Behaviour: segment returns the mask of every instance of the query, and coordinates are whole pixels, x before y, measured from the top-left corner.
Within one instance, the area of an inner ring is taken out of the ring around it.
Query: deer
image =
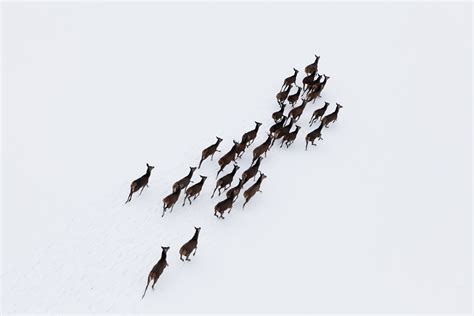
[[[244,192],[244,195],[245,201],[243,205],[243,209],[245,206],[252,197],[258,192],[262,192],[260,189],[261,184],[262,182],[267,176],[261,172],[260,171],[260,176],[256,182],[248,189]]]
[[[230,187],[233,180],[233,178],[235,174],[240,167],[238,165],[234,164],[234,167],[232,171],[228,174],[222,177],[218,180],[217,181],[216,186],[211,197],[212,199],[214,195],[216,190],[218,189],[219,196],[221,195],[221,191],[223,188],[224,192],[229,187]]]
[[[242,136],[242,141],[240,142],[245,142],[247,147],[249,147],[254,141],[257,135],[259,128],[262,124],[262,123],[255,121],[256,126],[255,127],[254,129],[243,134],[245,135]]]
[[[307,85],[307,94],[311,92],[311,91],[318,90],[321,85],[322,81],[323,75],[318,75],[318,77]]]
[[[313,104],[319,96],[320,97],[321,90],[320,86],[317,88],[308,90],[308,93],[306,95],[306,100],[307,102],[311,102],[312,100]]]
[[[239,144],[234,141],[234,144],[231,149],[218,160],[218,165],[219,163],[220,168],[216,176],[216,180],[217,178],[221,171],[222,172],[227,165],[233,161],[235,161],[236,152],[237,144]]]
[[[255,178],[258,172],[261,162],[263,158],[262,157],[258,157],[255,163],[248,168],[248,169],[243,172],[242,176],[242,180],[244,185],[252,178],[256,179]]]
[[[296,122],[297,122],[302,114],[308,101],[306,99],[302,99],[302,103],[301,105],[294,108],[289,112],[288,117],[292,117],[295,123]]]
[[[201,228],[199,227],[193,227],[195,228],[195,232],[192,238],[181,247],[179,251],[180,256],[180,260],[184,262],[183,257],[183,256],[186,257],[185,261],[192,261],[188,258],[194,250],[193,256],[195,256],[197,249],[198,239]]]
[[[293,131],[289,133],[284,136],[281,143],[280,148],[282,147],[284,143],[286,144],[287,148],[293,143],[297,136],[300,127],[301,126],[295,125],[296,129]]]
[[[239,144],[237,141],[233,140],[234,143],[236,147],[235,148],[235,154],[234,161],[235,163],[237,158],[242,158],[242,156],[244,153],[246,148],[247,148],[246,144],[246,140],[242,140]]]
[[[274,135],[275,132],[282,128],[287,120],[287,117],[283,115],[281,120],[277,123],[271,126],[269,130],[270,134]]]
[[[325,102],[324,106],[322,108],[316,109],[313,113],[309,122],[310,126],[312,126],[314,122],[315,122],[319,119],[322,118],[325,113],[327,109],[330,104],[331,103]]]
[[[252,163],[259,157],[260,157],[264,154],[265,158],[267,153],[271,147],[273,137],[271,134],[267,133],[268,136],[266,140],[260,145],[256,147],[253,151],[253,158]]]
[[[295,73],[291,76],[285,79],[280,91],[283,91],[284,87],[288,87],[295,83],[296,82],[296,78],[299,71],[297,69],[293,68],[294,72]]]
[[[172,193],[167,196],[163,199],[163,210],[162,217],[164,216],[167,209],[170,209],[170,213],[172,212],[174,205],[177,201],[179,197],[181,190],[180,186],[179,188],[178,186]]]
[[[189,171],[188,175],[178,181],[174,183],[172,187],[173,191],[177,189],[178,187],[181,189],[186,189],[190,182],[192,182],[191,179],[195,170],[196,170],[196,167],[190,167],[190,171]]]
[[[292,85],[289,85],[287,89],[282,91],[281,91],[276,95],[277,101],[280,105],[284,104],[285,100],[286,100],[292,87]]]
[[[292,95],[288,96],[288,103],[293,107],[294,105],[298,100],[299,99],[302,88],[298,86],[297,87],[298,89],[296,93]]]
[[[184,206],[186,202],[186,199],[188,199],[190,205],[192,204],[191,199],[193,197],[194,197],[193,200],[194,200],[199,196],[205,181],[208,178],[205,176],[200,175],[201,179],[199,182],[190,187],[186,189],[183,204],[182,206]]]
[[[320,56],[315,55],[316,58],[314,62],[305,67],[305,70],[306,74],[315,73],[318,71],[318,64],[320,57]]]
[[[316,74],[316,72],[312,72],[304,78],[302,82],[303,84],[303,91],[305,92],[314,81],[314,78]]]
[[[132,182],[130,188],[130,192],[125,204],[131,201],[132,195],[140,189],[141,189],[139,196],[142,192],[146,185],[148,188],[148,184],[149,178],[154,167],[146,163],[147,169],[145,174]]]
[[[241,177],[239,180],[239,182],[236,186],[232,188],[227,191],[226,196],[228,198],[232,197],[234,198],[234,202],[236,201],[241,190],[243,186],[243,182]]]
[[[290,132],[294,122],[293,118],[291,118],[289,123],[281,128],[274,132],[273,137],[272,143],[272,147],[275,141],[275,140],[279,139],[283,137]]]
[[[321,119],[322,124],[327,128],[329,124],[336,121],[338,116],[339,109],[344,107],[336,102],[336,107],[335,111],[327,115]]]
[[[285,111],[286,104],[280,104],[280,110],[273,113],[272,115],[272,119],[273,119],[275,123],[277,123],[283,119],[284,115],[284,109]]]
[[[202,162],[210,156],[212,161],[215,152],[219,152],[221,151],[217,149],[219,145],[222,141],[222,138],[216,136],[217,140],[216,143],[206,148],[202,151],[202,154],[201,159],[198,168],[198,170],[201,166]]]
[[[229,210],[228,212],[229,214],[233,206],[234,201],[234,197],[232,196],[230,196],[216,204],[214,210],[214,215],[219,218],[224,219],[223,214],[228,208]],[[220,216],[216,214],[220,213]]]
[[[167,259],[166,261],[167,251],[168,251],[170,247],[163,247],[162,245],[162,252],[160,260],[154,266],[150,272],[148,276],[148,279],[142,298],[143,299],[146,293],[148,287],[151,281],[153,281],[152,288],[154,291],[154,286],[166,267],[168,266]]]
[[[305,150],[309,149],[308,148],[308,144],[311,142],[312,145],[316,146],[317,145],[313,142],[317,139],[322,140],[324,139],[321,136],[321,132],[324,125],[321,121],[321,123],[320,126],[313,131],[312,131],[307,134],[305,138],[306,142],[306,145]]]

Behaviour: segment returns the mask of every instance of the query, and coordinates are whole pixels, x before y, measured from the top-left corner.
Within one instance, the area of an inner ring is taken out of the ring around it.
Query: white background
[[[104,4],[55,4],[3,4],[2,27],[3,194],[2,219],[2,312],[12,312],[428,312],[469,312],[471,307],[471,4],[344,4],[309,3],[301,4]],[[321,55],[320,72],[331,76],[321,99],[308,106],[300,121],[301,133],[291,149],[273,148],[260,169],[268,175],[261,190],[242,211],[242,197],[223,222],[212,216],[216,198],[210,200],[219,154],[195,173],[209,176],[201,196],[192,207],[177,205],[172,214],[161,218],[161,199],[171,191],[171,185],[198,163],[201,150],[215,141],[215,135],[225,139],[220,148],[224,152],[259,120],[263,123],[258,139],[245,155],[238,176],[250,164],[250,151],[265,139],[272,113],[278,109],[274,98],[284,78],[313,61],[315,53]],[[326,101],[343,105],[338,122],[323,132],[324,141],[304,152],[304,140],[311,112]],[[140,301],[148,272],[160,257],[161,245],[171,246],[168,265],[156,288]],[[144,173],[146,162],[155,165],[148,188],[124,207],[131,181]],[[194,226],[202,226],[199,248],[191,263],[181,263],[176,252],[192,235]]]

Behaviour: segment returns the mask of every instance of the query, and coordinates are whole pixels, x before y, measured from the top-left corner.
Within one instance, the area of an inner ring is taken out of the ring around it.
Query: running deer
[[[141,189],[139,196],[142,192],[146,185],[147,187],[148,185],[149,177],[150,177],[152,169],[154,168],[154,166],[150,166],[147,162],[146,167],[147,165],[147,170],[145,174],[139,178],[133,181],[131,184],[130,192],[128,198],[125,203],[125,204],[131,201],[132,195],[140,189]]]
[[[287,117],[283,115],[281,120],[277,123],[276,123],[270,127],[269,131],[272,136],[275,132],[283,127],[287,119]]]
[[[319,127],[307,134],[305,139],[306,141],[306,145],[305,150],[307,150],[308,146],[309,142],[310,143],[315,146],[317,145],[313,142],[317,139],[322,140],[324,139],[321,136],[321,132],[324,125],[322,122]]]
[[[184,206],[187,198],[188,200],[190,205],[192,204],[191,199],[193,197],[194,197],[193,200],[194,200],[199,196],[205,181],[208,178],[205,176],[200,175],[201,179],[199,182],[190,187],[186,189],[183,204],[182,206]]]
[[[311,64],[305,67],[305,70],[306,74],[315,73],[318,71],[318,61],[319,63],[320,56],[315,55],[315,61]]]
[[[293,143],[297,136],[298,132],[301,126],[295,125],[296,129],[292,132],[289,133],[284,136],[281,143],[280,148],[282,147],[284,143],[286,144],[287,148]]]
[[[202,151],[202,155],[201,158],[198,168],[198,170],[201,166],[202,162],[210,156],[211,156],[211,162],[215,153],[215,152],[219,152],[221,151],[217,149],[222,140],[223,139],[216,136],[217,140],[216,143],[206,148]]]
[[[299,71],[297,69],[293,68],[294,72],[295,73],[291,76],[285,79],[280,91],[283,91],[284,87],[288,87],[295,83],[296,82],[296,78]]]
[[[288,116],[293,118],[295,123],[296,122],[297,122],[302,114],[308,101],[306,99],[302,99],[302,103],[301,105],[294,108],[289,112]]]
[[[280,110],[273,113],[272,115],[272,119],[273,119],[275,123],[277,123],[283,119],[284,115],[284,109],[285,111],[286,104],[280,104]]]
[[[258,192],[262,192],[260,189],[261,184],[262,182],[267,176],[261,172],[260,171],[260,176],[256,182],[248,189],[245,191],[243,195],[244,195],[245,201],[243,205],[243,209],[245,206],[252,197]]]
[[[186,176],[175,183],[174,183],[172,188],[174,192],[178,187],[181,189],[186,189],[190,182],[192,182],[191,179],[195,170],[196,170],[196,167],[190,167],[190,170],[187,176]]]
[[[339,109],[344,107],[336,102],[336,107],[335,111],[322,118],[321,123],[326,127],[328,127],[329,124],[336,121],[338,116]]]
[[[256,126],[255,127],[253,130],[246,132],[242,137],[242,141],[240,142],[245,142],[247,147],[249,147],[254,141],[257,135],[259,128],[262,124],[263,123],[257,122],[255,121]]]
[[[258,172],[261,162],[263,158],[262,157],[258,157],[255,163],[248,168],[248,169],[243,172],[242,176],[242,180],[244,185],[252,178],[256,179],[255,178]]]
[[[143,299],[146,293],[148,287],[151,281],[153,281],[152,288],[154,291],[154,287],[157,281],[163,272],[164,270],[168,265],[166,258],[169,247],[163,247],[162,245],[162,252],[160,260],[157,263],[152,269],[149,274],[147,283],[146,287],[142,296],[142,300]]]
[[[219,163],[220,168],[216,176],[216,180],[221,171],[223,171],[225,167],[233,161],[235,161],[236,152],[237,144],[239,144],[234,141],[234,144],[231,149],[218,160],[218,165]]]
[[[193,256],[195,256],[197,249],[198,239],[201,228],[199,227],[193,227],[195,228],[195,232],[192,238],[181,247],[179,252],[180,256],[180,260],[184,262],[183,257],[184,255],[186,257],[185,261],[190,261],[189,257],[194,250]]]
[[[241,177],[239,180],[239,183],[234,187],[228,190],[226,194],[227,198],[232,197],[234,198],[234,203],[236,199],[237,199],[240,192],[243,186],[243,182]]]
[[[284,103],[287,98],[292,87],[292,85],[289,85],[287,89],[280,92],[276,95],[277,100],[280,105],[284,104]]]
[[[316,109],[313,113],[311,118],[309,122],[310,126],[312,126],[314,122],[315,122],[319,119],[322,118],[325,113],[327,109],[330,104],[331,103],[325,102],[324,106],[322,108]]]
[[[297,87],[298,89],[296,93],[292,95],[288,96],[288,100],[289,104],[293,107],[294,105],[298,100],[300,96],[302,88],[298,86]]]
[[[304,78],[302,82],[303,84],[303,91],[306,91],[309,87],[314,81],[314,78],[316,74],[316,72],[312,72]]]
[[[222,201],[216,204],[214,210],[214,215],[219,218],[224,219],[223,215],[226,210],[229,209],[229,213],[228,211],[229,214],[231,210],[232,209],[234,201],[234,197],[232,196],[230,197],[228,197]],[[216,215],[220,212],[220,216]]]
[[[166,196],[163,200],[163,210],[162,217],[164,216],[167,209],[170,209],[170,213],[172,212],[173,208],[179,197],[181,190],[181,188],[177,187],[170,195]]]
[[[222,188],[225,192],[229,186],[230,187],[233,180],[233,178],[235,174],[240,167],[238,165],[234,164],[234,168],[233,168],[232,172],[222,177],[218,180],[217,181],[216,186],[211,197],[212,199],[214,195],[216,190],[218,189],[218,193],[220,197],[221,194],[221,192]]]
[[[273,137],[272,135],[267,133],[268,136],[266,140],[260,145],[256,147],[253,151],[253,158],[252,163],[259,157],[260,157],[264,154],[266,158],[267,150],[268,152],[271,147]]]
[[[237,141],[233,140],[234,143],[236,147],[235,148],[235,153],[234,162],[235,162],[237,158],[241,158],[244,153],[246,148],[247,148],[246,144],[246,140],[242,140],[239,144]]]
[[[289,123],[285,126],[275,131],[275,133],[273,134],[272,147],[275,141],[275,140],[279,139],[283,137],[290,132],[294,122],[295,121],[291,118]]]

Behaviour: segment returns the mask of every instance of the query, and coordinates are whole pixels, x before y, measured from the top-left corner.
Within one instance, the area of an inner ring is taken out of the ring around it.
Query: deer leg
[[[218,190],[218,195],[220,196],[221,195],[221,191],[222,187],[221,186]]]
[[[233,207],[231,207],[228,212],[229,214],[231,212],[232,208]]]
[[[191,195],[190,197],[189,195],[188,200],[190,204],[191,206],[192,204],[191,199]],[[196,199],[196,197],[193,198]]]
[[[197,250],[197,246],[194,250],[193,256],[195,256]]]
[[[191,261],[189,258],[189,253],[186,257],[186,261]]]
[[[214,190],[212,195],[211,196],[212,199],[214,195],[216,190],[217,190],[218,186],[217,184]]]
[[[132,196],[133,192],[131,191],[125,203],[125,204],[131,201]]]
[[[186,198],[188,198],[188,194],[186,194],[184,198],[182,206],[185,206]]]
[[[173,203],[170,210],[170,214],[171,213],[174,207],[174,205]]]
[[[154,278],[153,282],[154,281],[152,285],[152,289],[154,290],[154,287],[158,279],[158,277]]]
[[[146,186],[143,186],[140,191],[139,196],[142,194],[143,190],[145,187]]]
[[[164,203],[163,207],[163,209],[162,218],[165,214],[166,208]]]
[[[223,171],[224,167],[221,167],[216,176],[216,180],[218,177],[219,173]]]
[[[248,201],[248,200],[247,198],[243,204],[243,208],[242,206],[243,210],[244,208]]]
[[[204,159],[203,157],[202,157],[199,164],[198,168],[199,170]]]
[[[182,257],[182,254],[180,254],[180,260],[183,261],[184,261]]]

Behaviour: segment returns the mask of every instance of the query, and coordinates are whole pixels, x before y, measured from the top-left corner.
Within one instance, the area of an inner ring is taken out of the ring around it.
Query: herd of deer
[[[301,117],[307,104],[315,101],[320,96],[330,76],[318,74],[318,65],[320,57],[315,54],[316,60],[305,68],[306,77],[302,79],[302,87],[295,84],[299,70],[294,69],[294,74],[284,80],[282,87],[276,96],[280,109],[272,114],[273,124],[270,128],[265,141],[261,144],[254,148],[251,165],[242,174],[237,185],[231,188],[235,176],[240,167],[237,164],[237,159],[241,158],[245,151],[255,140],[262,123],[255,121],[255,128],[243,134],[240,143],[234,140],[231,149],[218,160],[219,169],[216,176],[217,181],[211,197],[212,199],[217,191],[219,196],[226,190],[226,198],[215,205],[213,214],[219,219],[223,219],[225,211],[231,212],[232,208],[245,184],[252,178],[254,182],[243,194],[244,199],[243,208],[257,192],[261,192],[260,187],[266,175],[259,170],[262,161],[276,140],[281,140],[280,149],[284,144],[288,148],[294,143],[301,127],[295,124]],[[170,214],[184,189],[183,207],[187,200],[190,205],[200,194],[207,177],[200,175],[201,180],[188,188],[194,173],[208,157],[212,161],[215,153],[220,152],[218,148],[223,139],[216,136],[216,142],[203,150],[198,167],[190,167],[189,174],[172,184],[172,193],[163,199],[162,218],[168,209]],[[316,146],[315,140],[322,140],[321,133],[323,128],[336,121],[341,105],[337,103],[335,109],[332,113],[325,115],[330,103],[325,102],[323,107],[314,110],[309,123],[310,127],[319,120],[321,124],[314,130],[309,132],[305,138],[305,151],[309,144]],[[163,271],[168,266],[166,258],[169,247],[162,247],[162,254],[160,259],[149,274],[143,298],[151,281],[153,281],[152,290]],[[125,203],[130,202],[133,194],[140,190],[140,194],[147,185],[154,166],[147,164],[147,169],[145,174],[131,183],[129,196]],[[201,228],[195,226],[195,232],[191,240],[184,244],[179,251],[180,259],[190,261],[189,257],[191,253],[196,254],[199,233]],[[219,178],[219,174],[233,161],[233,168],[231,172]],[[285,116],[286,100],[292,108]],[[297,87],[296,93],[289,95],[293,85]],[[295,105],[301,98],[301,105]]]

